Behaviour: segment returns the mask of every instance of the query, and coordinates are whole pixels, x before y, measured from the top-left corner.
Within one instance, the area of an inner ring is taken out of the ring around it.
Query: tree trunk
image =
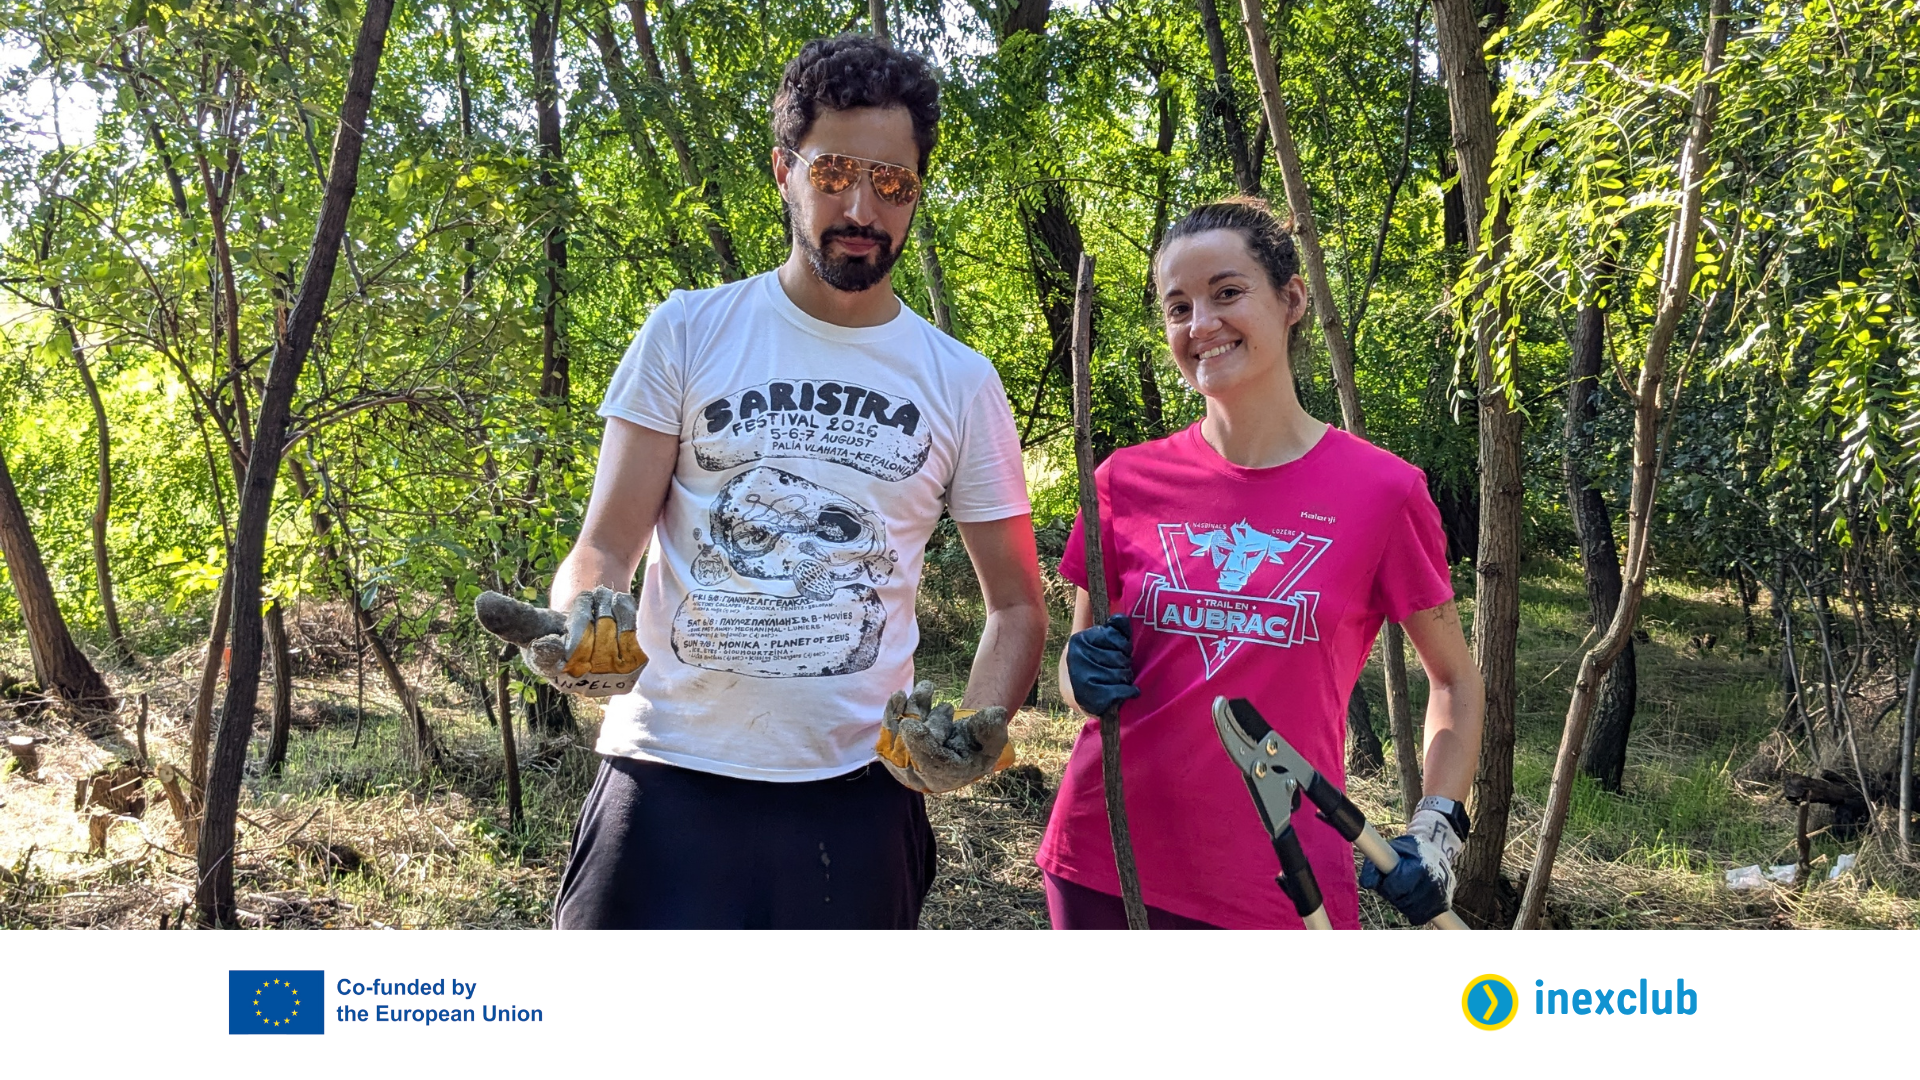
[[[265,541],[274,485],[280,468],[294,391],[324,310],[338,260],[349,208],[354,197],[372,92],[394,0],[367,0],[345,87],[328,175],[312,245],[285,334],[275,345],[259,407],[257,431],[240,498],[229,576],[232,581],[232,663],[199,826],[196,907],[202,926],[231,926],[236,920],[233,874],[235,824],[246,752],[255,712],[263,631],[260,605]]]
[[[621,124],[644,169],[647,182],[645,202],[655,204],[677,285],[684,289],[697,289],[702,285],[696,252],[687,247],[671,206],[673,190],[663,173],[663,166],[652,138],[648,133],[636,92],[637,81],[622,52],[605,1],[601,0],[590,33],[606,72],[608,86],[614,97]]]
[[[737,259],[719,186],[709,178],[703,177],[679,114],[679,107],[668,85],[653,37],[645,0],[627,0],[636,43],[641,53],[650,86],[651,103],[662,123],[674,152],[683,183],[687,189],[700,192],[708,212],[701,216],[723,280],[736,281],[744,276]]]
[[[1606,310],[1602,305],[1605,296],[1597,294],[1585,301],[1577,312],[1570,360],[1563,465],[1571,515],[1579,545],[1592,626],[1605,629],[1611,622],[1621,594],[1621,573],[1611,519],[1602,494],[1587,475],[1586,464],[1593,456],[1593,430],[1601,388],[1598,379],[1603,366]],[[1620,790],[1637,693],[1637,671],[1631,638],[1606,677],[1584,751],[1582,771],[1596,779],[1606,791]],[[1607,260],[1599,273],[1603,282],[1612,281],[1615,267]]]
[[[401,704],[406,725],[404,748],[415,767],[424,767],[439,760],[437,743],[413,692],[386,642],[377,632],[377,622],[363,603],[360,583],[348,561],[333,542],[333,520],[315,497],[315,491],[304,467],[297,458],[288,464],[301,499],[311,505],[310,520],[314,535],[320,543],[324,564],[336,577],[337,590],[345,596],[354,617],[359,639],[375,654],[376,663],[394,696]],[[327,480],[323,467],[322,480]]]
[[[529,27],[529,40],[533,77],[539,165],[535,178],[546,199],[548,223],[543,234],[542,286],[539,293],[542,310],[542,355],[541,396],[551,402],[563,402],[569,397],[570,363],[567,334],[564,326],[567,261],[567,225],[569,194],[565,173],[556,71],[561,0],[539,0]]]
[[[1347,715],[1348,738],[1347,743],[1347,769],[1349,776],[1374,774],[1384,766],[1385,751],[1377,732],[1373,728],[1370,704],[1363,683],[1355,685],[1350,693]]]
[[[107,414],[82,341],[68,315],[61,286],[56,285],[49,288],[57,326],[71,343],[71,354],[95,418],[97,491],[94,510],[90,522],[95,573],[105,624],[115,652],[123,660],[131,661],[135,654],[123,632],[113,587],[107,543],[107,533],[112,495],[111,443]]]
[[[1521,463],[1522,421],[1496,368],[1497,339],[1508,324],[1504,290],[1488,297],[1483,284],[1469,300],[1475,343],[1479,431],[1480,515],[1476,554],[1476,591],[1473,624],[1473,648],[1487,691],[1480,760],[1473,796],[1473,831],[1463,858],[1455,907],[1471,922],[1487,927],[1505,921],[1499,885],[1511,804],[1517,685],[1516,670],[1519,552],[1524,493]],[[1492,82],[1474,0],[1434,0],[1437,49],[1447,86],[1451,126],[1468,245],[1480,262],[1479,281],[1504,257],[1510,231],[1504,209],[1491,215],[1490,177],[1497,137],[1492,111]]]
[[[1729,0],[1712,0],[1701,75],[1694,94],[1690,129],[1682,147],[1677,167],[1681,202],[1667,235],[1656,315],[1648,333],[1645,358],[1637,381],[1633,450],[1633,476],[1628,517],[1626,577],[1619,604],[1603,638],[1583,658],[1569,705],[1532,869],[1514,929],[1534,929],[1539,923],[1571,797],[1576,760],[1602,679],[1631,636],[1650,566],[1650,529],[1660,470],[1663,405],[1672,340],[1689,302],[1704,200],[1703,181],[1708,170],[1707,155],[1717,101],[1716,79],[1728,33]]]
[[[929,309],[936,327],[949,336],[953,335],[951,316],[945,285],[944,272],[938,253],[935,231],[926,207],[927,194],[924,186],[914,221],[914,241],[918,248],[924,282],[928,292]],[[868,0],[872,34],[882,45],[893,47],[885,0]]]
[[[1412,720],[1409,697],[1404,632],[1399,624],[1387,623],[1383,631],[1381,645],[1390,734],[1395,747],[1396,772],[1402,797],[1402,812],[1409,817],[1423,795],[1422,742]]]
[[[1236,188],[1243,194],[1256,196],[1259,192],[1259,180],[1252,163],[1227,54],[1222,26],[1215,0],[1197,0],[1200,12],[1214,79],[1209,105],[1211,111],[1219,118],[1227,146]]]
[[[1332,292],[1325,254],[1321,245],[1302,164],[1291,135],[1286,104],[1280,90],[1260,0],[1240,0],[1256,79],[1260,86],[1265,118],[1306,265],[1315,306],[1331,361],[1344,427],[1359,438],[1368,438],[1364,414],[1358,395],[1352,346]],[[1404,637],[1398,625],[1387,626],[1383,660],[1386,670],[1389,725],[1396,743],[1403,799],[1409,808],[1418,802],[1420,789],[1416,749],[1418,742],[1405,693]],[[1389,201],[1382,230],[1389,224],[1393,206]]]
[[[206,649],[189,725],[189,797],[194,807],[200,807],[206,785],[213,735],[213,701],[225,663],[232,604],[232,566],[229,552],[228,566],[223,571],[212,614]]]
[[[272,706],[269,744],[263,763],[267,775],[278,776],[282,770],[289,742],[292,706],[292,691],[291,652],[281,602],[275,601],[264,615],[264,625],[272,666]]]
[[[118,706],[101,675],[75,643],[61,613],[29,521],[7,468],[4,451],[0,448],[0,550],[20,606],[37,683],[76,712],[109,712]]]
[[[506,777],[508,799],[509,827],[514,828],[521,824],[523,816],[521,780],[517,754],[517,748],[512,726],[512,709],[508,697],[509,667],[503,662],[497,670],[496,680],[499,724],[501,732],[504,766]]]

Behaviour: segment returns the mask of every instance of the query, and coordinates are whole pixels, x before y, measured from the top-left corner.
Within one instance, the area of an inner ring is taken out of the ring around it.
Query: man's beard
[[[895,248],[892,237],[884,230],[867,226],[843,225],[826,229],[817,245],[807,233],[796,230],[795,234],[815,275],[828,285],[841,291],[858,292],[864,291],[886,279],[900,254]],[[866,239],[876,244],[875,250],[867,257],[830,256],[825,250],[835,239]]]

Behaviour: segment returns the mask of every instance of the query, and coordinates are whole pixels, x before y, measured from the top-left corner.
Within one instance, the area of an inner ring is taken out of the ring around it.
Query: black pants
[[[788,783],[744,780],[623,758],[605,758],[581,812],[555,912],[557,929],[776,928],[914,928],[935,873],[934,841],[921,795],[902,786],[877,764],[828,780]]]

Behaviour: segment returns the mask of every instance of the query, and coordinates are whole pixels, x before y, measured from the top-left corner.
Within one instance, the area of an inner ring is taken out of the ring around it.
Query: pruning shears
[[[1212,712],[1217,735],[1243,775],[1280,862],[1281,872],[1276,878],[1308,929],[1331,929],[1318,885],[1291,823],[1291,816],[1300,805],[1302,795],[1316,807],[1317,816],[1353,845],[1383,873],[1391,873],[1401,858],[1366,820],[1359,808],[1336,786],[1321,775],[1268,724],[1249,700],[1216,697]],[[1428,924],[1443,929],[1468,929],[1465,923],[1451,911],[1444,911]]]

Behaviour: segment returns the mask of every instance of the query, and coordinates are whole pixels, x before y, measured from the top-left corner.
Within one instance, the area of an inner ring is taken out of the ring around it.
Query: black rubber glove
[[[1098,717],[1125,701],[1139,696],[1142,691],[1134,684],[1131,657],[1130,618],[1124,614],[1115,614],[1104,625],[1091,627],[1071,636],[1066,647],[1066,659],[1069,682],[1076,701],[1088,715]]]

